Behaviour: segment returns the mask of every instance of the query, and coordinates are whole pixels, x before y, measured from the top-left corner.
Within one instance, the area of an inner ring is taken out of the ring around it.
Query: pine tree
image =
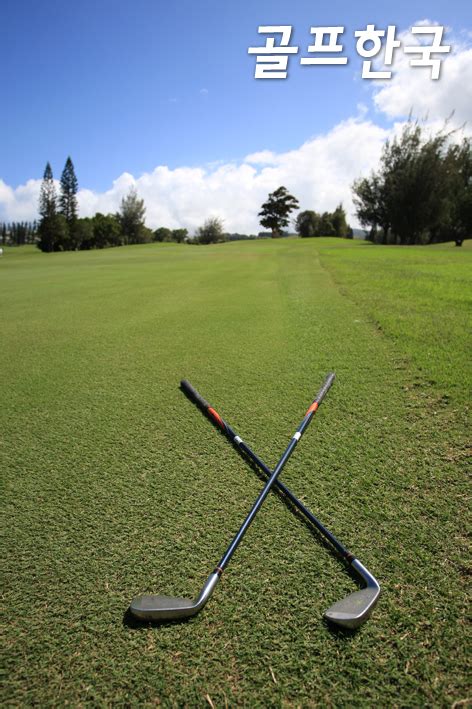
[[[39,202],[39,210],[42,220],[52,217],[56,214],[56,206],[57,202],[56,191],[54,183],[52,170],[49,162],[47,162],[43,177],[43,181],[41,186]]]
[[[39,239],[37,244],[38,248],[44,252],[50,252],[67,249],[68,234],[67,223],[63,215],[57,213],[57,204],[56,193],[51,166],[48,161],[45,171],[40,193],[39,210],[41,218],[38,228],[38,233]]]
[[[60,210],[66,219],[69,226],[77,219],[78,208],[76,195],[78,190],[78,183],[71,158],[68,156],[64,169],[62,173],[60,182],[61,188],[61,193],[59,201],[60,205]]]

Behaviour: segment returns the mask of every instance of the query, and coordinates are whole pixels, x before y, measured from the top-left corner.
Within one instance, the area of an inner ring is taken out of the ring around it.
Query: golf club
[[[377,602],[380,592],[380,586],[372,575],[351,552],[346,549],[339,541],[291,491],[279,480],[275,480],[274,486],[278,488],[291,502],[320,532],[333,546],[365,585],[361,590],[352,593],[332,606],[324,613],[324,617],[330,622],[343,627],[354,629],[363,624],[368,618]],[[267,475],[271,477],[272,473],[268,467],[236,433],[231,427],[210,405],[187,380],[182,380],[181,385],[182,389],[221,430],[225,433],[232,443],[260,468]]]
[[[200,593],[194,600],[186,598],[158,595],[150,595],[146,594],[135,597],[130,603],[130,612],[137,618],[147,621],[160,621],[181,619],[195,615],[202,609],[210,597],[220,577],[235,551],[256,514],[309,424],[314,414],[319,407],[335,379],[335,375],[332,373],[327,376],[323,385],[307,411],[302,421],[276,466],[245,520],[216,567],[205,583]]]

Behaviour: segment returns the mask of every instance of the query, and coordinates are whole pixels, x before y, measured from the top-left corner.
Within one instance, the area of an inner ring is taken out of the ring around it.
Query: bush
[[[336,236],[343,238],[352,238],[352,231],[347,223],[346,214],[342,204],[339,204],[333,213],[326,212],[321,215],[314,211],[308,210],[299,213],[296,220],[296,231],[302,237]]]
[[[160,227],[153,232],[153,241],[158,242],[171,242],[182,243],[187,239],[188,235],[188,229],[182,228],[172,230],[168,228],[164,227]]]
[[[195,235],[195,239],[197,243],[202,244],[216,243],[224,241],[225,239],[222,220],[217,217],[206,219],[206,221],[202,226],[198,228]]]

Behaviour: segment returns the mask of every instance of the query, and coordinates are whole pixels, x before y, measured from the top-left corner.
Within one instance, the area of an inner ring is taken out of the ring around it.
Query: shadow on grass
[[[177,625],[190,624],[195,620],[195,617],[191,617],[165,621],[146,621],[138,619],[133,615],[128,607],[123,616],[122,621],[122,625],[127,628],[132,630],[141,631],[159,627],[165,628]],[[323,618],[322,623],[333,638],[349,641],[355,638],[361,628],[353,629],[343,628],[331,623]]]
[[[333,638],[342,640],[349,641],[353,640],[358,634],[361,630],[363,626],[354,629],[344,628],[328,621],[323,617],[323,624]]]
[[[161,621],[147,621],[136,618],[131,612],[129,606],[123,616],[122,623],[127,628],[135,630],[145,630],[151,627],[168,627],[190,623],[195,618],[193,617],[181,618],[173,620]]]

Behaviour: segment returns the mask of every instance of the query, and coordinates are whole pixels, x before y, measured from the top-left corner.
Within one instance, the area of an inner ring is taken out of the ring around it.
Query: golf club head
[[[366,587],[358,591],[352,593],[348,596],[332,605],[323,615],[330,622],[342,627],[350,629],[355,629],[362,625],[370,616],[378,600],[380,593],[380,587],[377,581],[363,565],[357,559],[353,559],[351,565],[361,577],[366,584]]]
[[[151,621],[170,620],[187,617],[195,614],[199,610],[195,603],[192,599],[159,595],[149,595],[145,594],[136,597],[131,601],[130,610],[133,615],[141,620]]]
[[[219,578],[219,574],[214,571],[208,578],[199,596],[194,600],[186,598],[148,594],[143,594],[132,599],[130,606],[130,612],[137,618],[144,621],[165,621],[183,619],[194,615],[201,610],[211,595],[216,584]]]

